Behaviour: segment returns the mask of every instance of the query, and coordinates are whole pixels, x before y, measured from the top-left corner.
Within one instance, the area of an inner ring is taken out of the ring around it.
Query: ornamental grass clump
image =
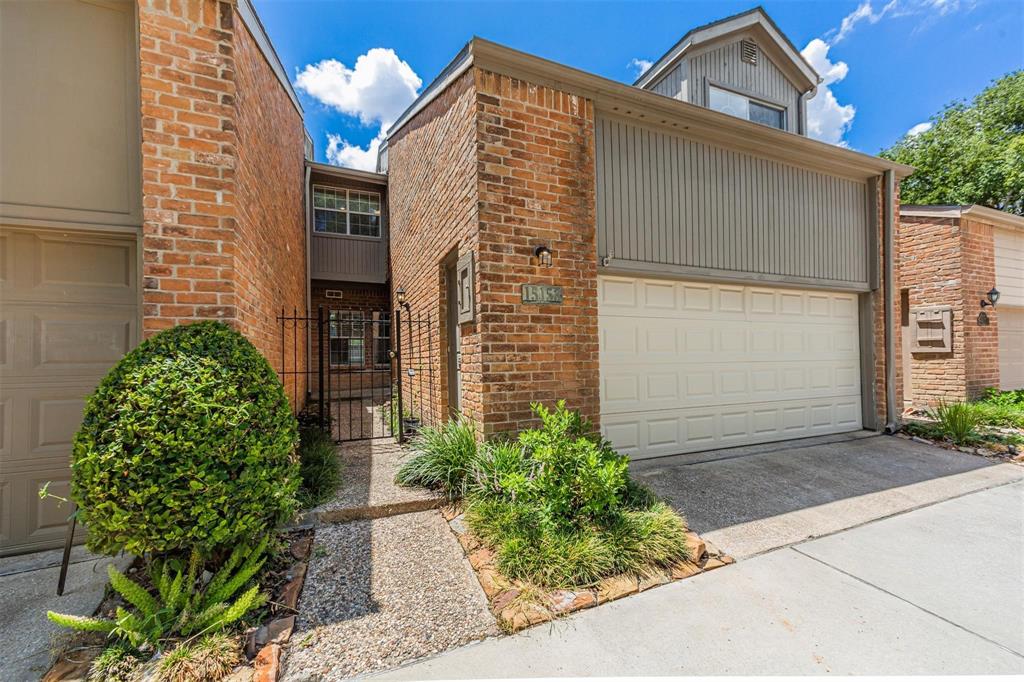
[[[237,544],[256,540],[293,514],[299,481],[297,423],[277,375],[257,349],[239,333],[219,322],[203,322],[166,330],[143,342],[115,365],[88,400],[81,428],[74,440],[72,471],[72,496],[79,507],[79,518],[89,529],[87,544],[92,551],[112,554],[122,550],[136,554],[198,551],[207,557]]]
[[[948,403],[940,401],[938,407],[929,414],[934,419],[942,434],[957,445],[965,444],[977,439],[977,427],[981,422],[981,416],[973,404],[960,402]]]
[[[396,482],[402,485],[419,486],[441,491],[451,502],[465,497],[476,470],[478,450],[475,428],[472,421],[464,416],[459,416],[437,427],[431,426],[423,427],[409,443],[414,455],[400,467],[396,475]]]

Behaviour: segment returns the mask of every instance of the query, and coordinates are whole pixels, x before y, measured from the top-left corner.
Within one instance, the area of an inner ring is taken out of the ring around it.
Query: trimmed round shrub
[[[203,322],[162,331],[131,351],[110,371],[87,402],[82,425],[74,440],[72,494],[89,532],[88,547],[97,552],[170,552],[195,549],[205,554],[258,537],[293,514],[299,479],[297,422],[276,373],[256,348],[239,333],[219,322]]]

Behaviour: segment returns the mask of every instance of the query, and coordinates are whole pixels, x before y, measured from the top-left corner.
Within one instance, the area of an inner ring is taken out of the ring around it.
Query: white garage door
[[[861,427],[860,373],[857,298],[855,294],[614,277],[599,280],[601,423],[604,434],[621,451],[637,458],[650,457],[855,430]]]
[[[51,499],[39,500],[38,489],[49,481],[52,493],[66,498],[70,491],[69,461],[72,439],[80,424],[85,399],[109,368],[135,344],[138,334],[136,244],[135,237],[107,237],[81,233],[0,228],[0,454],[0,555],[59,546],[63,540],[69,508]]]
[[[998,331],[1000,386],[1001,390],[1011,390],[1024,389],[1024,308],[1010,307],[1000,305],[998,309]]]

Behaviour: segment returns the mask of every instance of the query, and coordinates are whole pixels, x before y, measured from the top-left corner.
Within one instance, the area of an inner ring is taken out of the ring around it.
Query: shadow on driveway
[[[684,455],[637,461],[631,465],[633,476],[653,489],[686,516],[692,528],[727,552],[739,559],[810,538],[821,536],[952,497],[1024,478],[1024,467],[1011,464],[996,464],[982,458],[918,443],[903,438],[862,432],[845,436],[817,438],[695,455]]]

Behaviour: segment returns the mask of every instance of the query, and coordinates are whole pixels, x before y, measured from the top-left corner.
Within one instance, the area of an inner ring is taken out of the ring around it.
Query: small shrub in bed
[[[326,500],[334,493],[341,481],[341,463],[337,455],[335,444],[331,436],[315,426],[300,428],[300,443],[299,448],[301,485],[298,495],[300,505],[306,508],[318,505]]]
[[[414,455],[402,465],[396,475],[396,482],[403,485],[414,485],[442,491],[450,501],[464,497],[475,472],[478,452],[474,423],[462,414],[439,426],[424,426],[409,443]]]
[[[929,414],[934,419],[942,434],[956,444],[965,444],[977,438],[976,428],[981,423],[981,416],[973,404],[958,402],[950,403],[940,402],[938,407]]]
[[[257,349],[239,333],[220,323],[204,322],[165,330],[142,343],[115,365],[88,400],[81,428],[74,440],[72,494],[79,507],[79,517],[89,529],[88,547],[107,554],[123,550],[136,554],[198,550],[207,555],[233,545],[258,538],[293,513],[298,485],[297,424],[277,375]]]
[[[688,558],[685,521],[647,489],[628,478],[628,458],[615,452],[593,429],[591,424],[560,402],[553,411],[537,403],[532,407],[542,426],[522,432],[516,441],[495,441],[477,445],[472,424],[460,419],[422,434],[414,455],[399,472],[399,481],[443,489],[453,499],[465,497],[467,525],[496,553],[498,566],[507,577],[531,582],[542,587],[568,587],[592,584],[602,578],[621,573],[640,573]]]

